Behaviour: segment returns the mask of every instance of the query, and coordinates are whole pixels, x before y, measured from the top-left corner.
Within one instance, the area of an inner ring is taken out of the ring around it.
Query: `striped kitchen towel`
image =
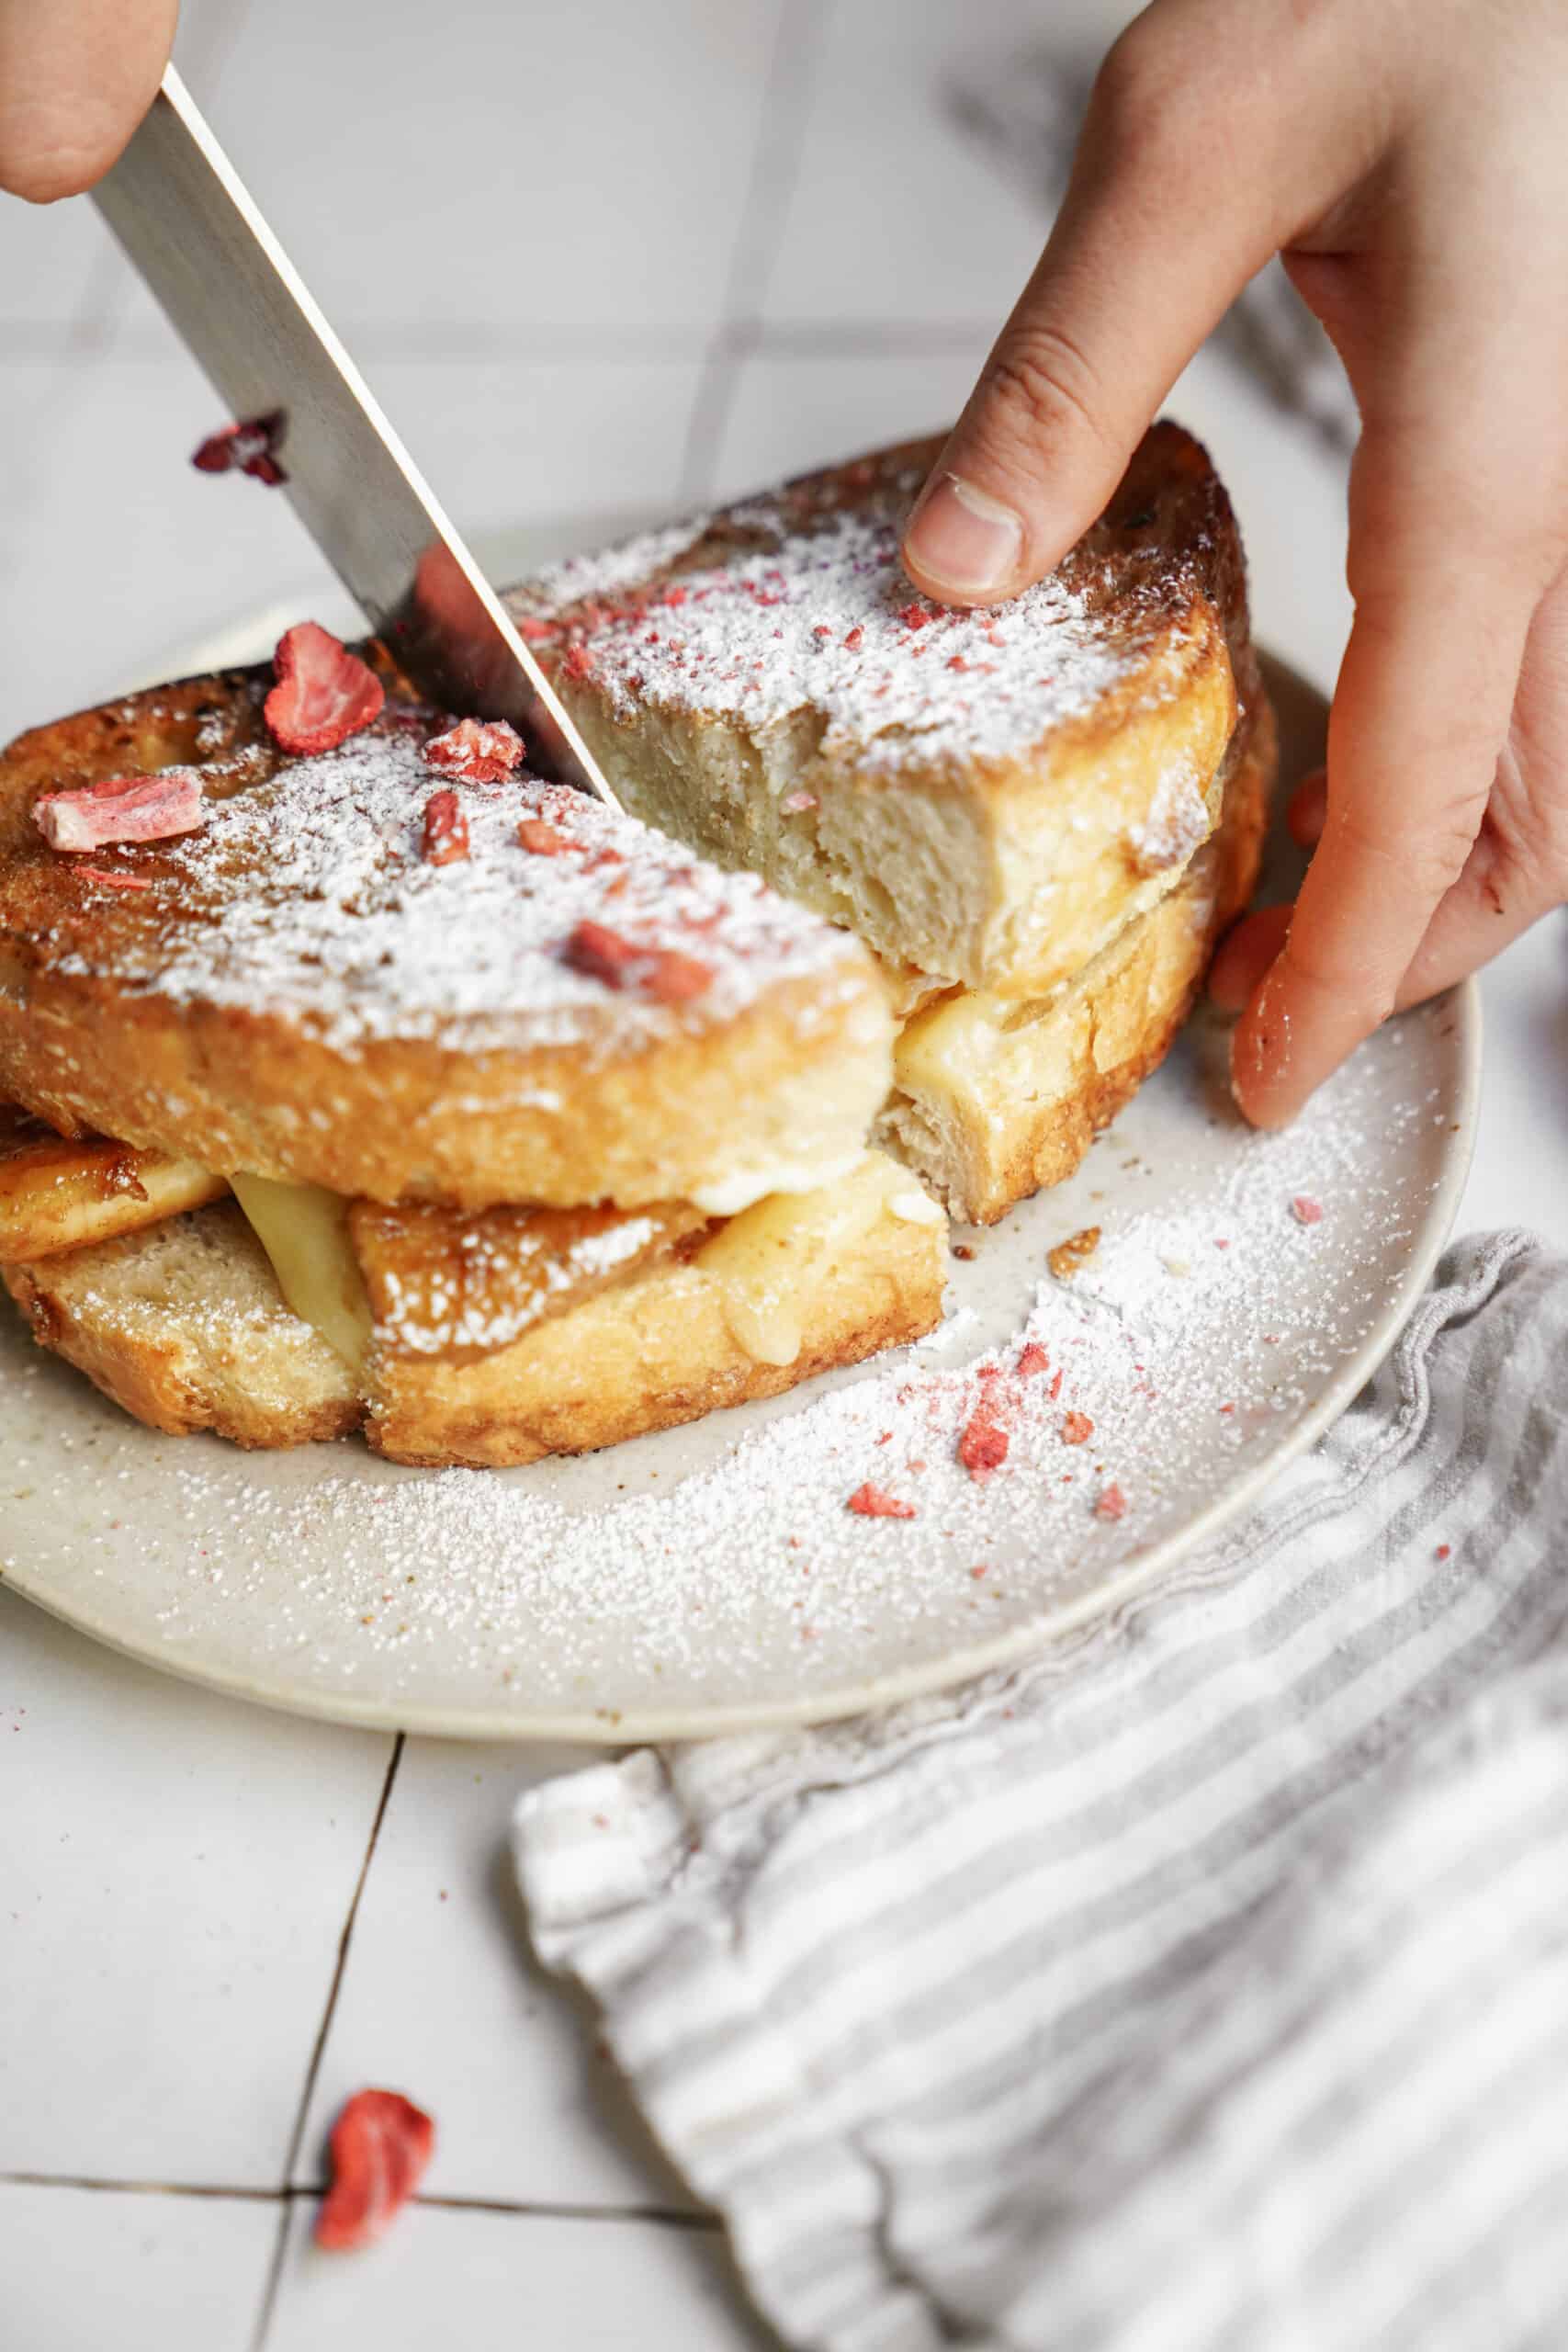
[[[789,2345],[848,2352],[1116,2347],[1116,2352],[1506,2352],[1568,2343],[1568,1269],[1518,1234],[1457,1246],[1382,1371],[1320,1447],[1290,1468],[1238,1534],[1028,1669],[853,1724],[633,1754],[531,1791],[517,1815],[516,1855],[540,1954],[598,1997],[609,2041],[653,2126],[697,2192],[723,2215],[756,2303]]]

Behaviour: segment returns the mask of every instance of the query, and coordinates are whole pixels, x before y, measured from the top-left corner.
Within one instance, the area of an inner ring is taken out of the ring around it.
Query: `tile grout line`
[[[773,48],[763,86],[761,118],[728,274],[720,317],[694,399],[677,497],[693,503],[711,493],[715,465],[726,435],[743,368],[761,333],[762,305],[801,165],[804,136],[829,0],[781,0]]]
[[[642,2223],[688,2231],[717,2233],[723,2226],[716,2214],[652,2204],[615,2207],[569,2201],[518,2199],[452,2193],[417,2195],[409,2200],[411,2206],[435,2210],[553,2220]],[[278,2204],[290,2209],[296,2201],[318,2198],[322,2192],[319,2183],[298,2183],[280,2188],[191,2182],[158,2181],[19,2170],[0,2172],[0,2187],[42,2188],[84,2193],[180,2198],[254,2204]]]
[[[400,1731],[395,1736],[366,1849],[341,1934],[324,2008],[309,2060],[293,2130],[286,2153],[278,2196],[282,2209],[252,2341],[252,2352],[262,2352],[271,2325],[282,2276],[292,2208],[291,2184],[299,2155],[313,2094],[344,1974],[357,1915],[405,1747],[406,1735]]]

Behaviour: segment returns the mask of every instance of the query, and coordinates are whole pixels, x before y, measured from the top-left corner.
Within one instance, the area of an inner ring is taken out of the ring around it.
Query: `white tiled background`
[[[8,2352],[306,2352],[306,2347],[729,2347],[765,2341],[733,2287],[720,2238],[647,2141],[581,2017],[532,1967],[503,1856],[503,1828],[519,1786],[568,1757],[333,1732],[227,1704],[115,1658],[0,1593],[0,2338]],[[1032,208],[950,119],[952,80],[1042,33],[1106,39],[1132,7],[1101,0],[449,0],[437,11],[332,0],[188,0],[180,62],[242,168],[459,523],[483,536],[522,521],[694,499],[942,421],[960,400],[1039,243]],[[325,576],[284,503],[249,483],[197,477],[184,460],[216,418],[213,400],[83,202],[39,215],[0,198],[0,735],[139,681],[207,630],[282,599],[307,612]],[[1200,356],[1171,404],[1212,441],[1247,528],[1260,634],[1326,684],[1344,632],[1338,468],[1218,356]],[[1489,977],[1487,1114],[1465,1222],[1534,1221],[1568,1242],[1567,994],[1559,929],[1547,925]],[[368,2080],[399,2086],[436,2112],[440,2148],[420,2206],[375,2255],[331,2260],[308,2245],[326,2128],[342,2098]]]

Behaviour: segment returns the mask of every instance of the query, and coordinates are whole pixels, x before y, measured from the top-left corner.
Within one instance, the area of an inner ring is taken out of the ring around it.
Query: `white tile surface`
[[[763,106],[780,0],[535,0],[525,9],[469,1],[442,10],[438,41],[423,9],[321,6],[318,0],[277,0],[253,8],[215,79],[190,74],[220,135],[315,294],[344,332],[364,322],[502,322],[526,344],[551,326],[600,322],[705,328],[717,313]]]
[[[432,2194],[517,2201],[689,2208],[692,2200],[634,2114],[589,2016],[575,2009],[531,1959],[506,1841],[515,1797],[529,1782],[582,1763],[583,1751],[481,1747],[422,1740],[406,1748],[385,1818],[321,2070],[297,2178],[320,2182],[326,2133],[343,2100],[367,2082],[397,2086],[435,2112],[438,2145],[427,2185]]]
[[[170,2346],[191,2346],[200,2352],[247,2352],[278,2225],[278,2208],[269,2202],[0,2184],[0,2341],[16,2352],[170,2352]]]
[[[387,1737],[307,1725],[220,1700],[119,1659],[0,1591],[0,1805],[6,1860],[0,1892],[0,2170],[249,2187],[278,2186],[346,1914],[390,1754]]]
[[[313,2209],[306,2200],[295,2211],[280,2292],[264,2352],[423,2351],[447,2344],[469,2352],[764,2352],[777,2342],[749,2312],[733,2284],[721,2241],[713,2233],[653,2224],[411,2208],[379,2245],[356,2257],[321,2255],[309,2242]]]

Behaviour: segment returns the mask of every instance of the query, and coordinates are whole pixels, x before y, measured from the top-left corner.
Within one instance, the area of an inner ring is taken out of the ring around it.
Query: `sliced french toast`
[[[335,751],[281,758],[259,723],[265,672],[187,681],[31,731],[0,759],[0,1091],[68,1133],[89,1130],[224,1174],[239,1170],[389,1200],[412,1196],[460,1204],[694,1201],[722,1211],[854,1158],[888,1084],[891,1025],[873,961],[854,942],[741,876],[727,876],[582,795],[521,777],[462,787],[468,854],[438,865],[421,854],[421,822],[437,776],[421,756],[434,716],[400,700]],[[198,831],[71,860],[49,846],[31,820],[35,802],[134,765],[152,773],[197,763],[205,817]]]
[[[874,1130],[875,1140],[915,1170],[957,1219],[992,1224],[1021,1199],[1069,1178],[1091,1145],[1167,1056],[1198,993],[1216,939],[1247,905],[1256,883],[1276,763],[1275,723],[1268,700],[1258,700],[1234,737],[1220,823],[1164,898],[1131,920],[1082,971],[1040,1002],[1019,1002],[986,991],[960,989],[927,995],[911,1008],[896,1044],[894,1088]]]
[[[148,1425],[177,1434],[209,1429],[245,1447],[284,1448],[361,1429],[375,1450],[404,1464],[503,1466],[601,1446],[792,1387],[812,1374],[919,1336],[940,1321],[946,1258],[944,1219],[906,1172],[873,1151],[831,1186],[815,1193],[772,1196],[728,1221],[679,1213],[585,1216],[570,1240],[559,1212],[495,1212],[488,1238],[457,1211],[420,1210],[412,1244],[403,1213],[363,1203],[348,1217],[364,1288],[364,1345],[352,1360],[286,1301],[273,1264],[236,1204],[223,1202],[104,1243],[0,1270],[38,1339]]]
[[[561,563],[509,593],[508,603],[626,807],[723,865],[750,870],[859,934],[884,960],[1012,1000],[1037,1001],[1080,971],[1128,922],[1173,887],[1219,820],[1224,763],[1240,714],[1260,693],[1248,635],[1242,550],[1228,500],[1202,448],[1176,424],[1160,424],[1145,436],[1105,513],[1049,578],[1001,608],[949,612],[915,594],[898,563],[897,535],[911,496],[941,448],[938,439],[890,447],[596,556]]]

